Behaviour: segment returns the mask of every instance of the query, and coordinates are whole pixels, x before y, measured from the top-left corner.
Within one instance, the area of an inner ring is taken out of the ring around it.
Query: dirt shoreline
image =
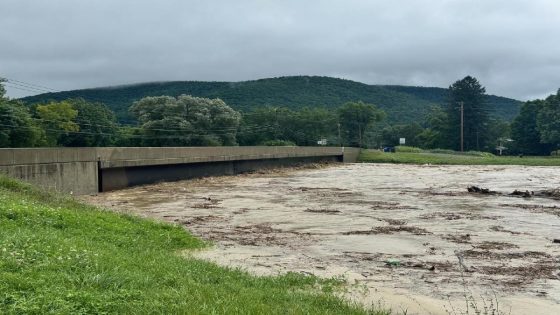
[[[275,274],[291,271],[314,274],[325,277],[343,276],[352,284],[345,296],[367,305],[376,304],[381,301],[395,310],[406,309],[409,314],[453,314],[452,309],[461,310],[465,304],[465,294],[473,296],[480,307],[497,298],[504,312],[514,314],[545,314],[560,313],[560,245],[551,242],[560,232],[560,201],[538,197],[513,199],[504,194],[521,188],[537,191],[557,188],[555,179],[560,177],[560,169],[551,167],[493,166],[431,166],[376,164],[346,164],[335,166],[276,171],[230,177],[220,177],[146,186],[85,197],[85,201],[114,209],[182,224],[196,235],[216,243],[212,249],[195,253],[197,257],[225,265],[241,267],[255,274]],[[465,191],[470,184],[488,188],[501,193],[492,195],[474,194]]]

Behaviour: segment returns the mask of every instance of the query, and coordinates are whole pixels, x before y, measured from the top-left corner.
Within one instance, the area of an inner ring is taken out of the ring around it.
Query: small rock
[[[553,239],[553,243],[560,244],[560,239]]]

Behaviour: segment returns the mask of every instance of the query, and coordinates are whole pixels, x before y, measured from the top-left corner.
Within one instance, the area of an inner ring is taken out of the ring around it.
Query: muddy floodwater
[[[222,265],[239,267],[258,275],[276,274],[291,271],[327,277],[342,277],[349,283],[345,297],[369,305],[381,304],[396,311],[407,310],[409,314],[460,314],[466,310],[466,298],[479,308],[498,309],[506,314],[560,314],[560,244],[554,243],[554,239],[560,239],[560,201],[552,198],[508,196],[513,190],[536,191],[560,187],[560,168],[511,166],[428,166],[377,164],[339,164],[326,167],[203,179],[145,186],[86,197],[87,201],[120,210],[157,218],[183,225],[195,235],[213,242],[215,246],[193,255]],[[466,192],[471,184],[505,194],[490,195]]]

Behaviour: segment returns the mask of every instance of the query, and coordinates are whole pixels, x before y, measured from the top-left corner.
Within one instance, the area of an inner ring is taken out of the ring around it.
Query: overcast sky
[[[154,0],[150,1],[138,0],[0,0],[0,76],[57,90],[63,90],[152,81],[191,80],[235,81],[292,75],[321,75],[345,78],[371,84],[397,84],[447,87],[454,81],[468,75],[476,76],[490,93],[525,100],[548,95],[560,88],[560,1],[556,0],[298,0]],[[37,93],[15,89],[12,82],[7,88],[10,97],[17,97]]]

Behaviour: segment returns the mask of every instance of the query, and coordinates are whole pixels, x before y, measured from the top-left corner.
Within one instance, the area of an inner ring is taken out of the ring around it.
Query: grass
[[[207,245],[178,226],[102,210],[59,195],[52,194],[4,177],[0,177],[0,313],[7,314],[281,314],[389,314],[389,311],[368,311],[335,297],[334,292],[341,283],[334,280],[322,280],[315,277],[291,273],[275,277],[255,277],[239,270],[224,268],[211,263],[180,255],[186,250],[197,250]]]
[[[538,166],[560,166],[560,157],[524,157],[522,158],[514,156],[496,156],[489,154],[476,154],[472,153],[466,154],[461,154],[457,152],[453,153],[413,152],[405,152],[387,153],[374,150],[363,150],[358,161],[373,163],[392,163],[415,164],[438,164],[461,165],[515,165]]]

